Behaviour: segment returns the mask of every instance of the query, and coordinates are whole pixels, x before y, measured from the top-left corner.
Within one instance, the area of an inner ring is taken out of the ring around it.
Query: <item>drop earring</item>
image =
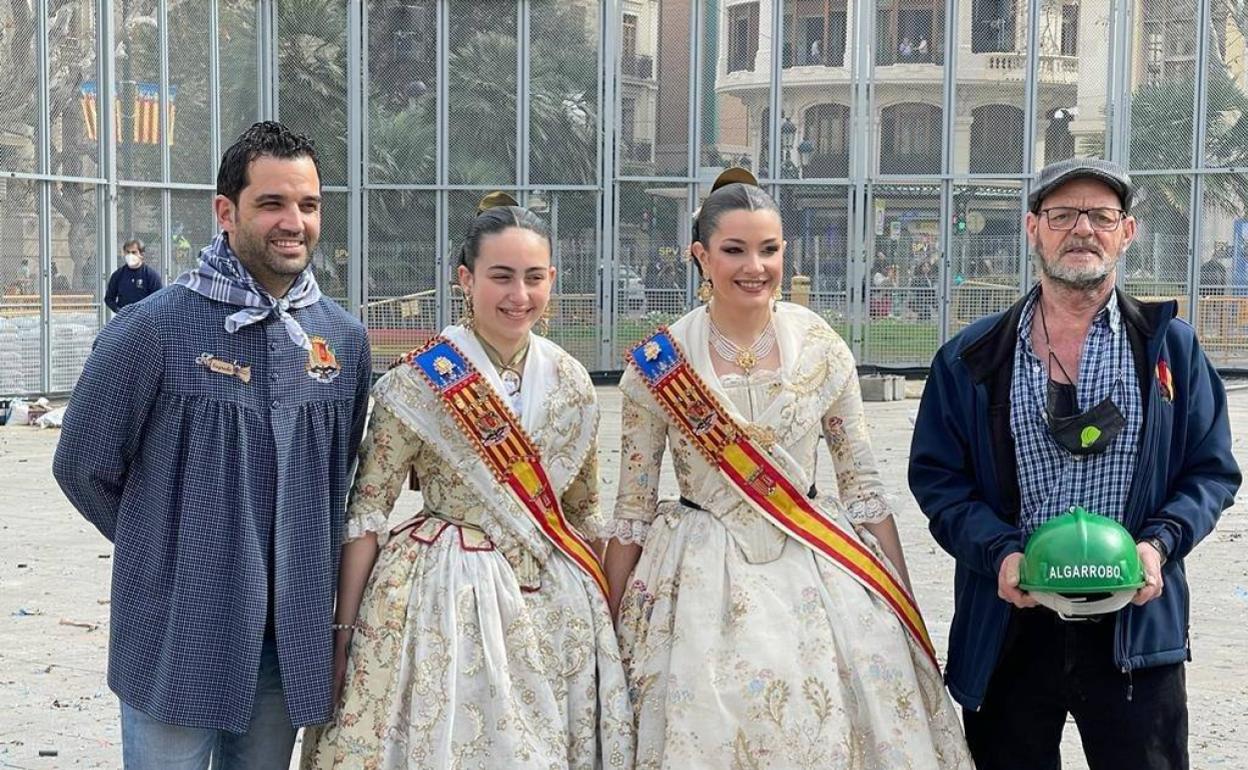
[[[475,328],[475,316],[473,308],[471,293],[460,287],[459,290],[463,298],[463,307],[459,323],[463,328],[471,330]]]
[[[703,303],[709,303],[713,295],[713,285],[711,281],[704,277],[700,283],[696,293],[697,298]]]

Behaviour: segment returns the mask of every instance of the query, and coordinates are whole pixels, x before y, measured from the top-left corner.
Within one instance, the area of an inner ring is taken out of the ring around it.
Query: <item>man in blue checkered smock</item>
[[[1190,658],[1188,589],[1183,562],[1233,501],[1242,477],[1232,454],[1225,389],[1188,323],[1176,318],[1176,302],[1141,302],[1116,284],[1118,262],[1136,234],[1131,176],[1115,164],[1100,159],[1074,158],[1048,165],[1035,179],[1024,221],[1040,281],[1008,310],[976,321],[943,346],[934,359],[915,425],[908,480],[936,539],[956,559],[954,617],[950,633],[946,682],[963,709],[967,740],[978,770],[1059,770],[1062,730],[1073,716],[1090,770],[1177,770],[1188,767],[1188,717],[1184,664]],[[1077,506],[1116,520],[1132,537],[1146,579],[1127,605],[1115,611],[1067,617],[1037,605],[1036,595],[1018,588],[1026,543],[1039,528]]]
[[[125,308],[103,329],[72,395],[54,464],[54,475],[72,504],[115,545],[108,681],[121,700],[123,755],[126,768],[171,770],[287,767],[298,727],[330,719],[333,604],[350,473],[364,424],[371,375],[370,352],[363,324],[321,294],[307,264],[319,234],[321,193],[315,151],[309,141],[272,122],[250,128],[223,157],[214,204],[222,232],[201,254],[199,266],[142,303]]]

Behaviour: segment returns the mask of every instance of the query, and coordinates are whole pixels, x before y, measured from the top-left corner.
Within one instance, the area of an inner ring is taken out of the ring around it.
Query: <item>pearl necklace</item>
[[[758,363],[769,355],[776,343],[776,334],[773,320],[769,320],[767,325],[751,345],[747,347],[742,347],[727,337],[718,327],[712,319],[710,323],[712,349],[724,360],[734,364],[745,372],[748,377]]]
[[[474,330],[474,334],[486,353],[487,357],[496,369],[503,384],[508,398],[514,399],[521,389],[522,383],[521,365],[529,349],[531,340],[526,342],[512,357],[509,361],[503,362],[502,358],[496,349]]]

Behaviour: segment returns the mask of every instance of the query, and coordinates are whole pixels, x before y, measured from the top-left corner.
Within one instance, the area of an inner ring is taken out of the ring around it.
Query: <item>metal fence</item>
[[[507,189],[544,214],[554,231],[557,280],[551,336],[595,370],[618,370],[623,351],[654,324],[672,319],[694,303],[692,274],[683,259],[691,212],[720,168],[737,163],[753,169],[780,203],[787,241],[785,291],[830,319],[865,365],[923,366],[939,344],[974,318],[1008,306],[1032,280],[1020,213],[1037,168],[1075,153],[1109,157],[1129,167],[1139,182],[1139,236],[1122,261],[1120,281],[1140,297],[1176,297],[1220,367],[1248,367],[1248,94],[1248,21],[1228,0],[614,0],[367,0],[0,0],[0,315],[0,394],[69,391],[107,313],[99,301],[125,238],[146,240],[149,262],[169,279],[189,266],[214,229],[211,201],[219,152],[253,120],[273,116],[314,137],[320,150],[325,197],[323,235],[313,263],[324,290],[367,321],[379,367],[458,316],[450,285],[452,255],[476,200],[489,189]]]

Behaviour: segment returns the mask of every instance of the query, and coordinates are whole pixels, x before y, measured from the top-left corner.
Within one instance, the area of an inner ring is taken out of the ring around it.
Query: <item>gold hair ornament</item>
[[[514,197],[507,193],[502,191],[494,191],[487,194],[481,198],[477,205],[474,217],[478,216],[490,209],[500,207],[515,207],[520,205]]]

